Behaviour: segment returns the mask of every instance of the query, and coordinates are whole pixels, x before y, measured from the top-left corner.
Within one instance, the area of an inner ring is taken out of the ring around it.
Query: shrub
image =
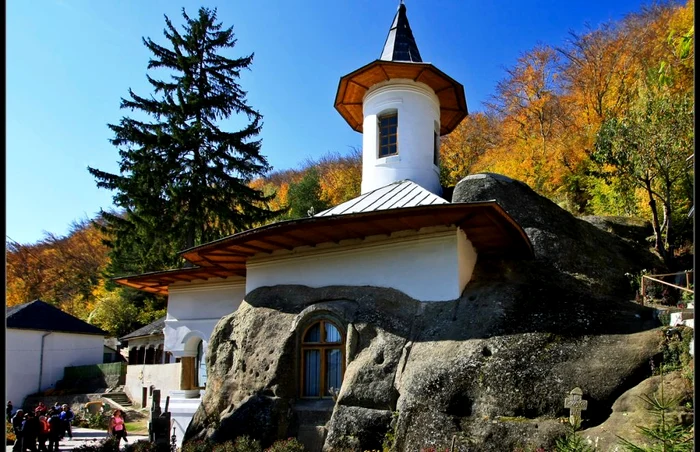
[[[270,448],[266,449],[266,452],[305,452],[304,446],[295,438],[290,438],[286,440],[281,440],[274,443]]]
[[[127,444],[124,450],[126,452],[170,452],[170,446],[166,445],[159,447],[154,443],[147,440],[141,440],[131,444]]]
[[[223,443],[215,443],[205,440],[198,440],[190,441],[184,444],[180,452],[262,452],[262,448],[259,442],[247,436],[240,436],[234,441],[230,441]]]
[[[74,449],[74,451],[89,452],[116,452],[118,451],[116,438],[110,436],[95,444],[86,444],[81,446]]]
[[[7,421],[6,422],[6,442],[9,446],[9,444],[14,444],[16,437],[11,422]]]
[[[663,371],[661,375],[660,396],[644,394],[640,397],[647,405],[647,409],[655,415],[656,420],[652,426],[637,426],[638,430],[650,444],[637,445],[626,439],[618,436],[622,446],[627,450],[633,452],[674,451],[692,451],[694,446],[692,426],[685,426],[678,423],[669,413],[678,406],[680,399],[670,399],[665,397],[663,389]]]
[[[258,441],[254,440],[247,436],[241,436],[236,439],[234,445],[234,452],[261,452],[262,450],[260,443]]]
[[[210,442],[203,440],[195,440],[193,441],[189,441],[183,444],[182,449],[181,447],[181,452],[208,452],[212,449],[212,445]]]
[[[76,414],[73,424],[76,426],[85,428],[102,429],[106,430],[108,427],[111,414],[109,411],[101,411],[95,414],[92,414],[84,410]]]
[[[664,336],[663,349],[663,362],[657,373],[662,372],[667,373],[674,370],[682,369],[686,369],[689,365],[692,358],[690,354],[690,342],[693,338],[694,330],[691,328],[683,326],[667,327],[662,328]]]

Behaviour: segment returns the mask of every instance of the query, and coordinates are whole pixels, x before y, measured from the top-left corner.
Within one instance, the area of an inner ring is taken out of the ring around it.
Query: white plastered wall
[[[373,86],[366,94],[363,101],[363,169],[361,190],[362,194],[401,180],[408,179],[437,195],[441,195],[442,190],[439,180],[439,168],[433,162],[435,123],[439,125],[440,117],[439,100],[431,88],[425,84],[406,79],[395,79]],[[398,155],[379,158],[378,123],[378,115],[390,111],[396,111],[398,115],[397,143]]]
[[[454,228],[437,232],[425,232],[417,234],[395,234],[390,237],[366,239],[353,244],[300,249],[267,257],[256,257],[248,260],[247,267],[246,293],[259,287],[289,284],[297,284],[315,287],[334,285],[387,287],[396,289],[420,301],[446,301],[458,298],[471,277],[477,255],[471,244],[462,231]]]
[[[6,394],[7,400],[11,400],[16,408],[21,408],[24,399],[27,395],[53,388],[57,382],[64,377],[64,367],[98,364],[103,363],[104,336],[17,329],[6,329]],[[43,360],[41,358],[41,342],[44,335]],[[40,365],[43,361],[42,369],[40,373]],[[38,379],[41,373],[41,385]]]
[[[169,286],[168,307],[164,330],[164,348],[176,357],[195,356],[196,352],[196,345],[199,340],[203,340],[205,353],[212,332],[217,322],[224,316],[233,312],[240,306],[245,294],[245,279],[238,277],[229,278],[196,283],[177,283]]]
[[[143,405],[143,387],[150,388],[151,386],[161,391],[161,398],[163,402],[170,391],[179,390],[180,385],[181,367],[181,363],[170,363],[168,364],[152,364],[148,365],[142,364],[128,365],[127,370],[126,381],[124,389],[129,398],[139,406],[144,407],[150,406],[151,394],[150,389],[147,393],[146,405]]]

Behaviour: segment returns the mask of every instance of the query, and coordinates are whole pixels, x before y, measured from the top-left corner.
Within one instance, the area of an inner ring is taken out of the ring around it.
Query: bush
[[[131,444],[127,444],[124,450],[126,452],[170,452],[170,445],[159,447],[154,443],[147,440],[141,440]]]
[[[259,442],[247,436],[240,436],[234,441],[230,441],[223,443],[215,443],[205,440],[196,440],[185,443],[180,452],[264,452]],[[295,438],[286,439],[275,442],[271,447],[265,450],[265,452],[306,452],[304,446]]]
[[[214,443],[204,440],[189,441],[183,445],[181,452],[262,452],[262,448],[259,442],[247,436],[240,436],[234,441],[230,441],[223,443]]]
[[[116,439],[110,436],[100,441],[99,443],[92,445],[87,444],[74,449],[74,451],[89,452],[116,452],[118,451]]]
[[[305,452],[304,446],[295,438],[290,438],[286,440],[281,440],[274,443],[270,448],[266,449],[266,452]]]
[[[663,350],[663,359],[662,364],[657,372],[667,373],[674,370],[685,369],[689,366],[692,358],[690,354],[690,342],[693,338],[694,330],[691,328],[683,326],[675,327],[663,327],[662,330],[664,335]]]
[[[110,436],[93,445],[87,444],[74,449],[74,451],[89,452],[118,452],[117,441],[114,437]],[[170,452],[170,446],[161,447],[159,448],[156,444],[146,440],[141,440],[134,443],[126,443],[124,449],[125,452]]]
[[[75,415],[75,418],[72,425],[85,428],[102,429],[106,430],[108,427],[111,415],[110,411],[101,411],[95,414],[92,414],[86,411],[82,411]]]
[[[6,422],[6,441],[7,445],[10,445],[15,443],[16,437],[11,422],[7,421]]]

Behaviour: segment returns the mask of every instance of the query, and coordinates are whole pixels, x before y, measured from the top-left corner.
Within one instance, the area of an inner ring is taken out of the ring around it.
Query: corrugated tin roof
[[[330,209],[326,210],[314,215],[316,217],[338,215],[383,210],[396,208],[422,206],[427,205],[446,204],[448,201],[432,193],[415,183],[409,180],[402,180],[377,189],[343,203]]]
[[[41,300],[35,300],[30,302],[10,307],[6,309],[6,328],[26,329],[57,332],[87,334],[95,335],[108,336],[108,333],[95,326],[90,324],[59,309]]]

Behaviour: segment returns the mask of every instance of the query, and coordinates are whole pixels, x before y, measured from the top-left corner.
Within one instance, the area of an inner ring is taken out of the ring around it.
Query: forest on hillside
[[[693,218],[689,213],[693,206],[694,166],[694,0],[683,3],[653,4],[618,21],[574,33],[564,42],[537,46],[524,53],[497,84],[491,99],[480,112],[470,114],[452,133],[442,138],[440,151],[441,183],[450,188],[466,175],[482,172],[500,173],[521,181],[576,215],[636,216],[650,221],[655,232],[649,243],[670,263],[677,254],[693,252]],[[127,268],[165,269],[123,265],[124,255],[136,260],[145,254],[133,253],[134,241],[126,253],[107,224],[129,216],[120,210],[77,221],[66,236],[48,235],[33,245],[6,241],[6,307],[40,298],[119,337],[164,315],[166,299],[116,286],[110,278],[123,275]],[[254,193],[262,193],[255,202],[272,212],[251,225],[307,216],[359,195],[361,178],[361,149],[305,160],[295,169],[264,172],[265,164],[255,169],[265,175],[251,178],[247,185]],[[244,228],[233,224],[227,231],[234,232]]]

